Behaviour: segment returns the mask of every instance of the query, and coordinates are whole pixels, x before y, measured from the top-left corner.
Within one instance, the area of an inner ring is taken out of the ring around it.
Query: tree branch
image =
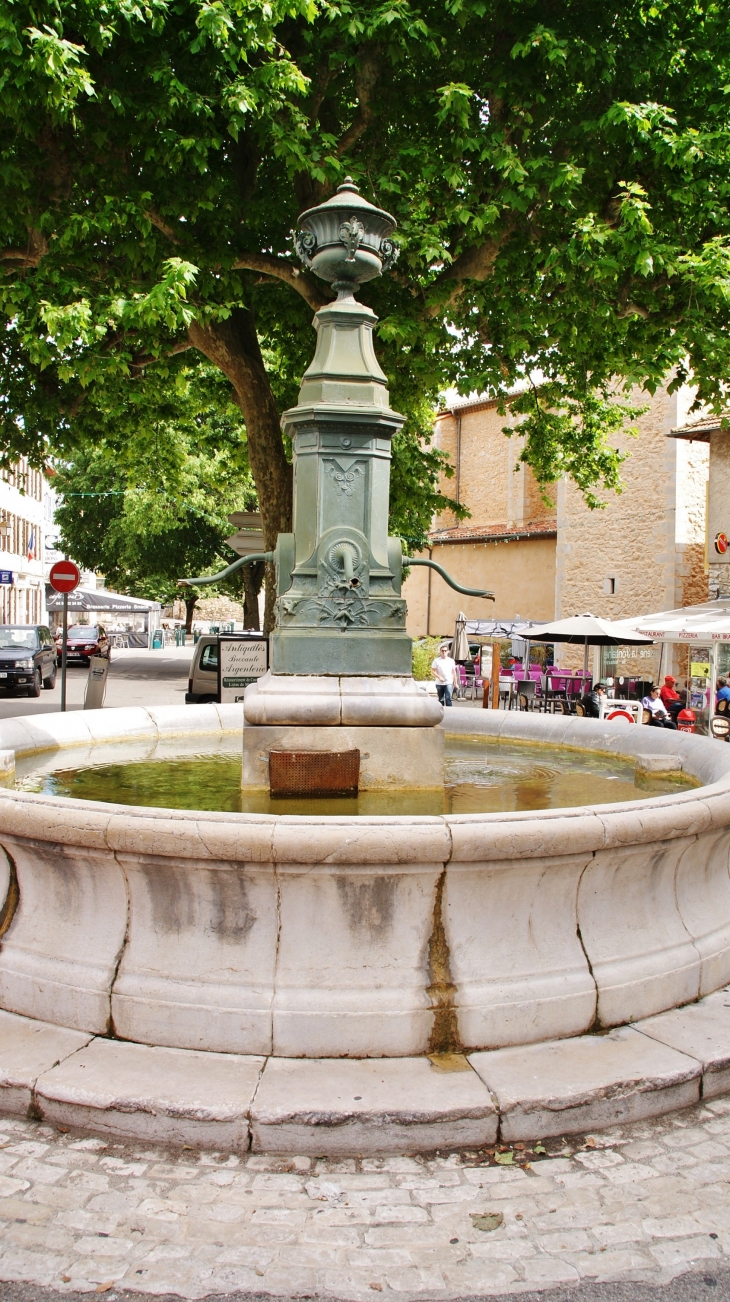
[[[155,209],[147,209],[142,213],[148,220],[176,246],[180,246],[182,241],[177,231],[169,225],[161,215]]]
[[[359,105],[355,120],[339,140],[335,152],[338,158],[348,151],[367,129],[373,117],[372,95],[380,75],[381,67],[381,50],[378,46],[362,47],[358,52],[359,61],[355,72],[354,83]]]
[[[233,265],[233,270],[251,270],[282,280],[298,292],[315,312],[331,301],[320,288],[314,279],[305,272],[299,270],[293,263],[273,255],[249,253],[239,255]]]
[[[135,371],[142,370],[160,360],[180,354],[194,347],[190,340],[186,340],[177,342],[168,350],[163,353],[155,355],[147,355],[141,354],[131,359],[130,368]]]
[[[44,235],[38,229],[30,227],[28,231],[28,242],[25,250],[11,248],[0,251],[0,261],[12,263],[14,267],[26,268],[37,267],[48,252],[48,243]]]
[[[440,295],[426,308],[426,316],[432,317],[438,314],[444,306],[453,303],[463,291],[465,281],[470,280],[483,281],[491,276],[499,253],[514,227],[515,220],[510,218],[501,232],[482,243],[465,250],[440,272],[434,283],[435,287],[452,282],[452,288],[445,298]]]

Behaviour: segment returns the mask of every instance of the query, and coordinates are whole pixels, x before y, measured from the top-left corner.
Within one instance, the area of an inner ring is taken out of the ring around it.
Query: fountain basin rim
[[[727,824],[730,807],[730,751],[714,740],[640,727],[630,728],[590,720],[464,709],[444,727],[448,735],[570,747],[640,761],[642,754],[667,755],[668,768],[676,769],[678,758],[684,771],[704,785],[672,794],[602,805],[568,807],[554,810],[475,814],[350,816],[282,815],[186,810],[91,801],[8,790],[0,791],[0,829],[30,839],[48,839],[50,810],[53,818],[53,838],[63,843],[198,859],[272,861],[280,863],[353,863],[496,860],[513,858],[518,838],[520,854],[527,858],[586,852],[606,847],[685,837]],[[0,746],[26,756],[115,742],[232,734],[242,730],[243,706],[202,705],[102,710],[1,721]],[[315,834],[301,845],[295,833],[305,827]],[[180,838],[181,823],[189,832]]]

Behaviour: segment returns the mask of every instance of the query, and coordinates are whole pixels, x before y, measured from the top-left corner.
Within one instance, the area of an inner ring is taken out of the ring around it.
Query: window
[[[604,595],[611,596],[615,595],[616,589],[616,580],[612,575],[603,579],[603,589]]]
[[[200,669],[205,671],[218,673],[218,648],[217,644],[210,644],[205,646],[202,652],[200,664]]]

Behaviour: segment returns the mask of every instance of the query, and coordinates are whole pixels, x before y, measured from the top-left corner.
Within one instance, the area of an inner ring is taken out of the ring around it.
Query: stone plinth
[[[360,750],[360,771],[359,790],[366,791],[400,788],[443,788],[444,735],[441,729],[430,727],[404,727],[308,726],[283,724],[276,726],[245,726],[243,733],[242,787],[269,790],[268,760],[271,749],[298,751],[337,751],[355,749]]]
[[[373,728],[429,728],[441,723],[444,708],[411,677],[346,677],[319,675],[276,675],[268,673],[246,689],[244,696],[244,717],[246,725],[278,725],[357,726]]]

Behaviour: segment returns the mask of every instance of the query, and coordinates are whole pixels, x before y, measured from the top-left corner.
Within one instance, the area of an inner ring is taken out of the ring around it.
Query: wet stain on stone
[[[244,940],[258,919],[250,903],[247,881],[241,872],[200,870],[194,890],[187,872],[176,870],[174,866],[160,863],[146,863],[141,866],[148,892],[154,928],[160,932],[177,934],[202,927],[223,940],[238,942]]]
[[[434,904],[432,933],[429,942],[429,969],[430,983],[426,989],[432,1004],[434,1017],[428,1049],[428,1055],[449,1055],[460,1054],[462,1050],[459,1034],[455,1005],[456,988],[451,978],[449,949],[443,922],[443,894],[446,872],[444,868],[437,882]]]
[[[369,879],[365,881],[339,876],[336,880],[338,893],[351,930],[356,933],[366,929],[375,939],[384,936],[391,929],[395,907],[397,883],[393,877],[386,876]]]

